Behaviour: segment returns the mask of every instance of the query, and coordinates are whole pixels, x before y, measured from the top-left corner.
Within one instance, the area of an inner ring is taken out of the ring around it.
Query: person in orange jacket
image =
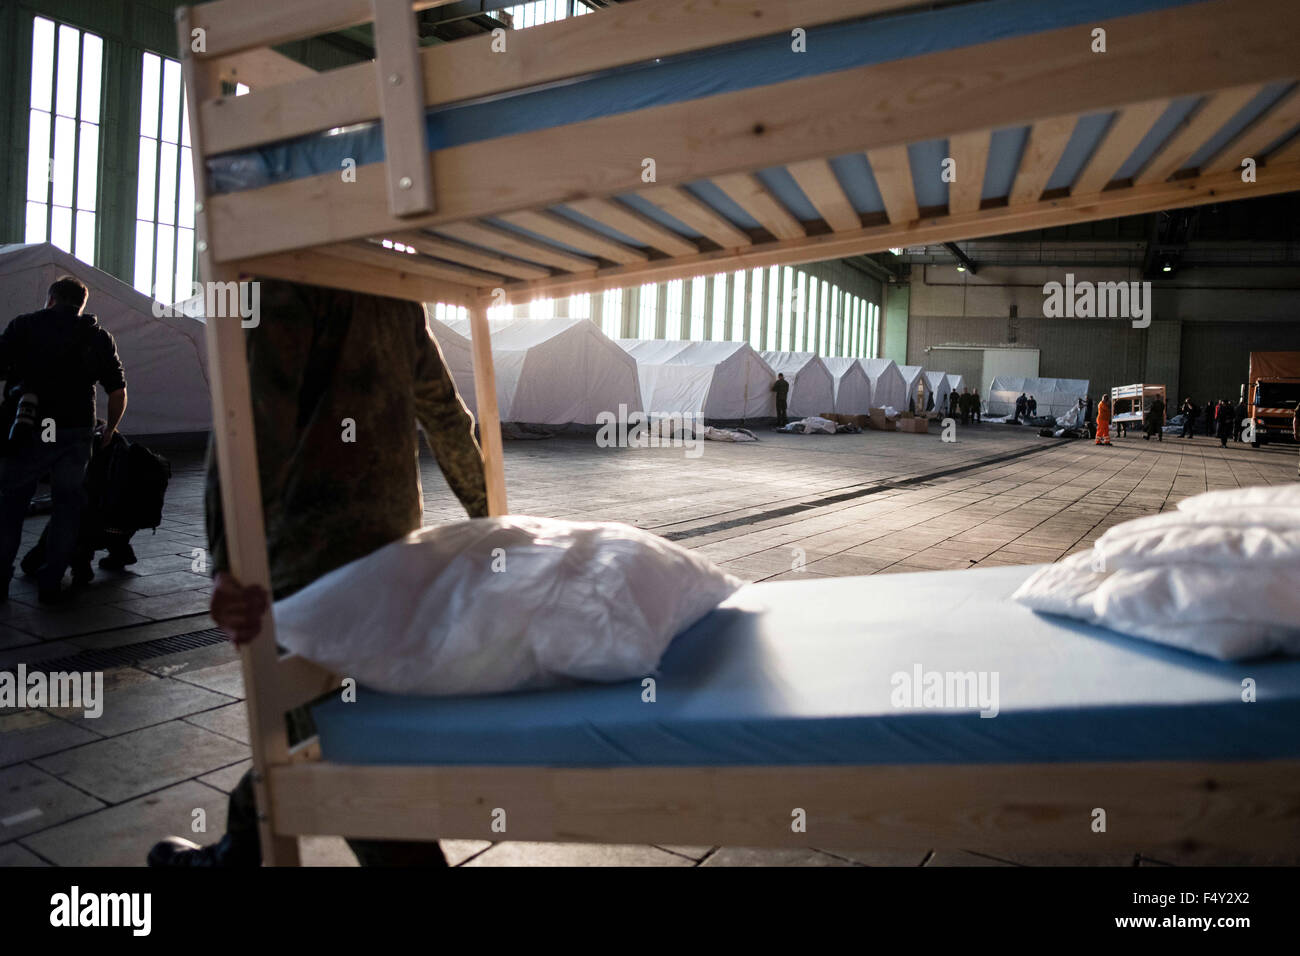
[[[1110,440],[1111,406],[1109,395],[1103,394],[1097,406],[1097,427],[1095,444],[1108,446],[1112,444]]]

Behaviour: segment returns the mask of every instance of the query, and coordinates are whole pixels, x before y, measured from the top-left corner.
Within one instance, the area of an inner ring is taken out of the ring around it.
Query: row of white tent
[[[549,320],[493,320],[490,329],[499,410],[503,421],[548,425],[595,424],[598,413],[624,408],[653,415],[693,413],[715,422],[769,418],[775,416],[774,384],[779,373],[790,383],[787,411],[792,418],[828,413],[866,414],[872,406],[921,411],[944,408],[950,390],[963,388],[962,377],[894,363],[889,359],[823,358],[811,352],[756,351],[745,342],[694,342],[653,339],[609,339],[593,321],[557,317]],[[473,412],[476,407],[468,320],[440,321],[430,314],[428,324],[460,393]]]

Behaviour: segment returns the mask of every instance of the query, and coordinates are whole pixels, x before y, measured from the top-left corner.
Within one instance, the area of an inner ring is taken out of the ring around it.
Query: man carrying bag
[[[100,326],[94,314],[82,314],[89,294],[85,285],[71,276],[62,276],[50,286],[45,309],[16,317],[0,334],[0,372],[6,380],[5,400],[0,409],[0,437],[7,437],[0,462],[0,601],[6,600],[27,511],[40,478],[50,475],[52,498],[45,563],[36,571],[41,603],[61,603],[67,596],[60,586],[77,541],[85,498],[83,483],[92,448],[96,415],[95,384],[100,384],[108,394],[107,423],[99,442],[106,447],[112,440],[127,404],[125,377],[112,335]]]

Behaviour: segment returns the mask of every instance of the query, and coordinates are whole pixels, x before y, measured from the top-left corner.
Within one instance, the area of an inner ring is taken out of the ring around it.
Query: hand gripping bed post
[[[434,205],[430,160],[425,140],[424,109],[424,84],[418,44],[419,33],[410,0],[372,0],[377,78],[382,115],[390,210],[394,217],[433,213]]]

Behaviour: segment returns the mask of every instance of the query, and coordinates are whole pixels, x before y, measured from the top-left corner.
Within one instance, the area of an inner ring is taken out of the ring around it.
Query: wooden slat
[[[356,183],[342,183],[337,171],[211,199],[209,220],[218,261],[300,247],[310,243],[369,236],[556,204],[575,198],[630,193],[641,187],[641,158],[656,156],[658,185],[675,185],[733,172],[1019,124],[1065,113],[1077,114],[1215,87],[1285,78],[1294,71],[1294,47],[1288,34],[1272,26],[1288,15],[1286,0],[1210,0],[1187,6],[1100,22],[1127,39],[1107,52],[1105,71],[1074,29],[1047,32],[723,94],[440,150],[435,153],[437,214],[422,221],[401,224],[386,214],[382,164],[360,167]],[[879,96],[863,97],[863,88],[881,91]]]
[[[1170,105],[1169,99],[1158,99],[1126,106],[1114,117],[1102,140],[1071,187],[1073,196],[1099,192],[1115,179],[1119,171],[1138,145]]]
[[[1202,171],[1213,173],[1234,169],[1240,170],[1242,160],[1249,157],[1259,161],[1263,150],[1300,125],[1300,85],[1283,97],[1229,143],[1219,154],[1204,165]]]
[[[262,90],[271,87],[318,75],[314,70],[271,49],[257,49],[247,51],[224,58],[216,62],[216,73],[219,79],[232,84],[241,83],[252,89]]]
[[[839,846],[1000,851],[1144,851],[1177,846],[1186,851],[1272,852],[1295,842],[1295,817],[1300,808],[1300,760],[1226,762],[1166,761],[951,765],[553,768],[470,766],[353,766],[319,763],[274,768],[276,831],[294,834],[342,833],[370,839],[462,839],[761,846]],[[1088,825],[1097,806],[1107,809],[1106,831],[1098,832]],[[796,807],[806,812],[807,828],[797,831],[791,825]],[[504,834],[492,829],[494,821],[506,824]]]
[[[253,48],[271,46],[344,29],[372,21],[371,0],[215,0],[190,7],[191,29],[203,30],[204,50],[196,54],[199,58],[210,59]],[[457,0],[409,0],[413,10],[422,10],[453,3]],[[190,46],[189,35],[181,38],[182,49]]]
[[[1266,166],[1270,169],[1292,163],[1300,162],[1300,135],[1296,135],[1272,153],[1268,154],[1265,160]]]
[[[916,4],[914,0],[820,0],[812,5],[803,0],[710,0],[655,0],[649,3],[619,4],[600,11],[599,18],[572,18],[508,33],[506,53],[493,53],[491,36],[472,37],[424,49],[425,99],[430,106],[476,98],[767,35],[887,12]],[[202,115],[208,124],[213,153],[232,150],[378,118],[378,100],[367,63],[328,71],[291,91],[270,91],[257,101],[205,104]]]
[[[1043,119],[1033,125],[1021,159],[1020,166],[1008,199],[1010,203],[1036,202],[1041,196],[1063,153],[1077,123],[1077,116]]]
[[[1166,180],[1186,164],[1192,156],[1262,89],[1262,84],[1248,84],[1214,93],[1207,100],[1158,151],[1145,167],[1134,179],[1135,184],[1141,185]]]
[[[671,215],[724,248],[748,247],[753,241],[729,221],[684,188],[672,186],[655,187],[640,189],[636,194]]]
[[[571,209],[646,245],[670,255],[686,255],[698,252],[698,246],[638,212],[613,200],[599,199],[583,199],[565,204]]]
[[[911,222],[919,216],[907,147],[902,145],[867,150],[867,156],[879,191],[883,199],[890,222],[896,224]]]
[[[583,293],[718,272],[821,261],[876,252],[903,245],[973,239],[1216,202],[1276,194],[1300,189],[1300,154],[1290,163],[1268,163],[1256,184],[1244,184],[1235,172],[1186,179],[1137,187],[1125,186],[1086,196],[1058,198],[1014,206],[997,206],[966,214],[930,217],[916,222],[868,227],[853,233],[832,233],[793,240],[759,243],[744,251],[723,250],[634,266],[604,268],[585,278],[556,277],[536,282],[517,283],[505,288],[511,301],[526,301],[529,297]]]
[[[337,257],[428,278],[436,279],[479,288],[488,288],[503,284],[506,280],[498,274],[437,262],[422,256],[388,250],[374,243],[363,241],[325,245],[320,247],[321,251]]]
[[[827,224],[835,231],[845,231],[859,229],[863,222],[845,193],[828,161],[824,159],[815,159],[791,164],[787,167],[790,174]]]
[[[949,136],[948,155],[954,160],[955,178],[948,186],[949,194],[948,208],[951,214],[976,212],[980,207],[991,139],[991,129]]]
[[[497,254],[420,232],[411,231],[392,235],[388,238],[409,246],[424,254],[473,268],[521,279],[539,279],[548,277],[550,273],[547,269],[520,262]]]
[[[260,482],[257,443],[244,331],[240,318],[208,315],[204,324],[213,425],[214,459],[219,473],[223,533],[229,573],[243,585],[261,587],[268,596],[273,595]],[[239,648],[253,770],[252,789],[259,812],[257,822],[262,859],[266,865],[296,865],[299,861],[297,840],[276,834],[270,822],[273,809],[268,780],[270,767],[288,760],[288,735],[282,712],[278,712],[274,676],[277,657],[274,615],[265,613],[254,637]],[[203,69],[189,51],[193,11],[183,8],[177,11],[176,24],[184,91],[190,116],[197,116],[198,102],[220,91],[215,71]],[[207,206],[196,202],[195,233],[198,272],[202,283],[239,281],[239,274],[233,266],[216,262]],[[201,128],[191,130],[194,185],[197,198],[207,195],[207,170],[202,158],[206,145]]]
[[[763,226],[770,233],[780,239],[802,238],[806,232],[801,224],[780,202],[753,173],[736,173],[713,177],[713,183]]]
[[[525,211],[501,215],[502,220],[518,227],[563,243],[573,248],[620,263],[629,263],[643,261],[649,258],[647,254],[606,237],[556,214],[545,211]]]
[[[435,211],[431,167],[426,146],[423,93],[416,21],[409,0],[370,0],[374,10],[375,78],[380,90],[382,126],[389,205],[393,216],[401,218]]]
[[[483,457],[488,510],[490,517],[508,514],[501,429],[487,311],[487,300],[481,298],[470,307],[471,345],[480,438]]]
[[[598,267],[598,263],[546,245],[486,223],[469,222],[439,224],[438,231],[443,235],[534,262],[540,263],[570,272],[581,273],[593,271]]]
[[[477,292],[473,288],[441,279],[392,269],[387,261],[380,265],[359,262],[351,253],[340,256],[312,249],[252,258],[234,263],[241,273],[250,276],[279,279],[330,288],[349,289],[374,295],[388,296],[418,302],[442,302],[469,306]]]

